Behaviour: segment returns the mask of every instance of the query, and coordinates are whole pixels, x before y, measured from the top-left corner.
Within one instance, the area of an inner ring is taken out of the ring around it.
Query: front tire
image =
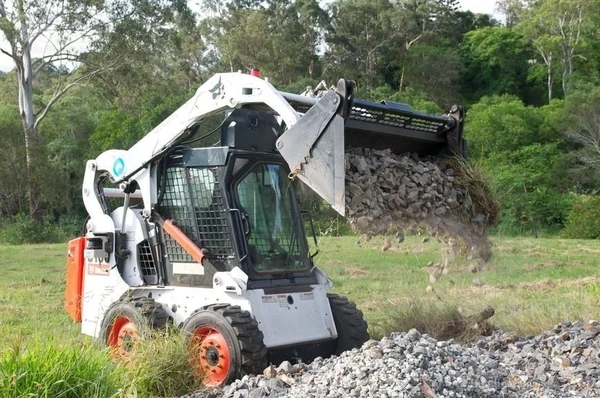
[[[218,304],[196,311],[187,319],[182,327],[182,331],[190,350],[190,360],[196,371],[197,375],[203,378],[203,383],[210,388],[228,384],[245,374],[257,374],[266,368],[266,348],[263,342],[263,334],[258,328],[257,322],[253,319],[248,311],[243,311],[240,307],[227,304]]]
[[[101,340],[110,350],[111,356],[116,359],[126,359],[130,357],[139,341],[147,336],[152,328],[159,328],[164,327],[167,321],[167,314],[161,306],[152,299],[143,297],[139,297],[124,301],[119,301],[112,304],[107,311],[101,325]]]
[[[356,348],[360,348],[370,337],[367,328],[367,324],[363,317],[363,313],[359,310],[353,302],[349,301],[346,297],[335,294],[327,294],[330,304],[338,336],[336,343],[335,354],[339,356],[342,352]]]

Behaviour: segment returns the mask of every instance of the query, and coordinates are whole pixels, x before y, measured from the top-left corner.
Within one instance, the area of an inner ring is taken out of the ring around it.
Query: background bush
[[[580,195],[574,202],[567,219],[563,235],[568,238],[591,239],[596,239],[600,238],[600,196]]]
[[[0,221],[0,242],[14,245],[36,243],[56,243],[65,242],[72,238],[80,235],[82,231],[84,220],[79,216],[66,216],[56,219],[48,215],[43,220],[40,225],[26,215],[19,213],[11,219],[6,218]]]

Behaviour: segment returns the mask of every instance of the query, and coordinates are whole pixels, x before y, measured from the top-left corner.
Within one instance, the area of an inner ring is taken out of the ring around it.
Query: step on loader
[[[216,74],[187,102],[128,150],[112,149],[87,162],[82,190],[83,199],[89,218],[84,236],[69,242],[65,309],[81,326],[82,333],[102,339],[115,357],[129,357],[137,342],[151,330],[171,325],[180,328],[189,347],[190,359],[207,386],[225,385],[246,373],[259,373],[269,364],[284,360],[308,362],[318,356],[327,357],[362,345],[369,337],[362,311],[344,297],[328,293],[333,283],[314,263],[304,228],[312,220],[300,211],[295,187],[299,179],[344,215],[344,149],[349,146],[362,146],[433,155],[464,152],[462,108],[456,107],[447,115],[434,116],[418,113],[405,106],[391,102],[375,103],[354,99],[351,83],[345,80],[316,98],[280,92],[260,77],[238,73]],[[220,140],[212,145],[194,146],[220,132]]]

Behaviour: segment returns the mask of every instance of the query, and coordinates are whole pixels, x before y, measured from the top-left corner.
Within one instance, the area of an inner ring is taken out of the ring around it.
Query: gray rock
[[[233,394],[233,398],[249,398],[250,395],[249,390],[245,389],[240,389]]]
[[[280,372],[290,373],[289,372],[292,367],[292,364],[288,361],[284,361],[277,367],[277,371]]]
[[[261,388],[257,388],[251,391],[249,395],[249,398],[264,398],[269,397],[270,394],[269,394],[268,390],[262,387]]]

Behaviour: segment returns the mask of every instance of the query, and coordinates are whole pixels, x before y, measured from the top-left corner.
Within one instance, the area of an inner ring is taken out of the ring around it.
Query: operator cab
[[[201,266],[167,233],[162,233],[164,251],[168,260],[166,273],[167,284],[191,286],[212,286],[213,275],[217,272],[228,271],[238,266],[249,276],[248,289],[260,288],[309,285],[317,282],[311,272],[312,263],[293,181],[289,177],[289,167],[275,149],[276,140],[283,130],[273,115],[250,109],[235,109],[221,124],[221,146],[202,148],[179,147],[162,160],[158,167],[158,212],[163,218],[173,220],[179,229],[203,251],[205,258]]]

